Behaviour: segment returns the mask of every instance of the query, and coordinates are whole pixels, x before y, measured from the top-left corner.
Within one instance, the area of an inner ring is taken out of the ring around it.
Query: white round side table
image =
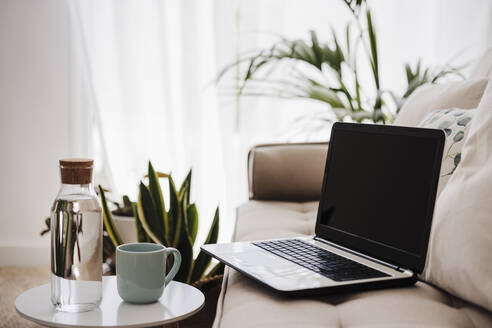
[[[166,286],[164,293],[157,302],[149,304],[132,304],[124,302],[118,295],[115,276],[103,277],[103,298],[99,308],[92,311],[77,313],[62,312],[55,310],[50,300],[50,285],[46,284],[26,291],[17,298],[15,304],[18,313],[25,318],[45,326],[58,327],[125,327],[129,328],[161,325],[178,321],[197,313],[204,305],[204,294],[195,287],[182,283],[173,281]]]

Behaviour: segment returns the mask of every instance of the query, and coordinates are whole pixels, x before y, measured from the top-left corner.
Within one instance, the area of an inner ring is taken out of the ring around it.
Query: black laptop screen
[[[372,255],[377,256],[378,245],[412,256],[425,258],[429,229],[437,182],[436,165],[440,166],[440,160],[436,161],[442,140],[436,137],[432,138],[403,133],[378,133],[362,129],[358,131],[339,129],[332,136],[322,192],[318,217],[318,224],[349,237],[349,247],[366,244],[354,242],[360,239],[375,247]]]

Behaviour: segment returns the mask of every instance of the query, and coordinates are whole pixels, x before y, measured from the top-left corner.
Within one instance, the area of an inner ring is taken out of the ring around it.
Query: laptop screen
[[[317,232],[342,245],[374,257],[419,271],[425,260],[442,153],[443,136],[441,131],[424,129],[348,124],[336,124],[332,133],[318,215]]]

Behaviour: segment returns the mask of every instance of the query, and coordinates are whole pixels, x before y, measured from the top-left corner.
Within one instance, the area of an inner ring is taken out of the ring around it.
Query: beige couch
[[[232,269],[227,268],[221,294],[219,299],[214,327],[226,328],[231,327],[421,327],[492,327],[492,313],[481,307],[462,300],[421,280],[413,287],[340,294],[315,298],[293,299],[283,298]],[[249,175],[250,201],[239,207],[237,211],[237,223],[233,241],[247,241],[271,238],[291,237],[309,234],[313,234],[319,194],[328,144],[282,144],[257,146],[251,150],[248,161]],[[492,69],[492,52],[488,52],[473,70],[471,78],[488,77]],[[475,104],[462,104],[464,109],[479,105],[475,99]],[[463,96],[458,96],[458,102],[463,100]]]

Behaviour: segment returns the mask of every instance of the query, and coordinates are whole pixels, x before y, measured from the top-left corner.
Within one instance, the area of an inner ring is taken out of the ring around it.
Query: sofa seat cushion
[[[314,229],[317,210],[318,202],[297,203],[274,201],[249,201],[238,208],[237,214],[237,218],[234,237],[234,241],[247,241],[274,238],[285,238],[304,235],[314,235]]]
[[[432,327],[479,327],[492,326],[492,314],[482,309],[453,297],[425,283],[418,283],[412,287],[330,295],[322,297],[299,299],[284,298],[232,269],[227,268],[214,326],[223,328],[232,327],[413,327],[417,326]],[[238,208],[238,216],[235,234],[235,241],[243,241],[297,236],[314,233],[314,228],[317,209],[317,202],[301,203],[251,201]]]

